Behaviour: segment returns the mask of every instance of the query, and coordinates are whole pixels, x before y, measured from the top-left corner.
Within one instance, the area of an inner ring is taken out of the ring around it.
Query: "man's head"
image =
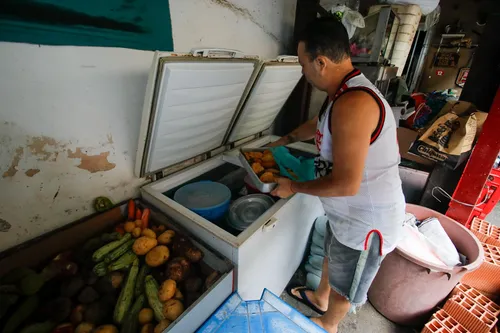
[[[298,52],[299,60],[302,66],[305,77],[312,85],[321,90],[326,91],[335,75],[338,69],[347,64],[351,66],[350,57],[350,51],[349,38],[346,30],[342,23],[335,18],[319,18],[309,24],[299,37]]]

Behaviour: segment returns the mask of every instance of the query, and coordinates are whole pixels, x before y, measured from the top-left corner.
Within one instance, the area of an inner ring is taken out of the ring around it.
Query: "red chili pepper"
[[[135,204],[134,200],[129,200],[128,205],[128,220],[133,221],[135,220],[135,212],[136,214],[135,208]]]
[[[145,208],[142,214],[142,219],[141,217],[142,223],[143,228],[148,228],[149,224],[150,210],[149,208]]]
[[[142,217],[142,213],[140,209],[138,208],[136,208],[135,220],[140,220]]]

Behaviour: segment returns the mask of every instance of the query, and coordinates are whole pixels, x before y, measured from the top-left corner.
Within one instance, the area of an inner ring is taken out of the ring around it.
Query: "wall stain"
[[[272,38],[277,42],[281,42],[280,41],[277,36],[272,33],[252,15],[248,9],[238,6],[234,4],[227,0],[210,0],[212,3],[228,9],[230,10],[237,15],[241,16],[248,19],[258,26],[264,32]]]
[[[12,225],[5,220],[0,218],[0,232],[8,232],[10,230],[11,226]]]
[[[24,152],[24,150],[22,147],[18,147],[16,150],[10,166],[8,170],[3,173],[3,178],[12,177],[14,177],[18,170],[18,165]]]
[[[32,177],[41,171],[38,169],[30,169],[26,171],[25,174],[25,175],[29,177]]]
[[[80,163],[77,167],[88,171],[92,173],[103,171],[108,171],[116,167],[116,164],[108,162],[108,157],[110,154],[110,152],[104,152],[97,155],[87,155],[86,153],[82,152],[82,148],[76,148],[75,153],[68,149],[67,152],[69,158],[79,158],[81,159]]]
[[[59,147],[63,148],[67,145],[62,145],[57,141],[53,138],[45,136],[39,136],[37,137],[31,137],[31,141],[29,142],[27,146],[32,154],[36,156],[42,156],[37,160],[42,161],[48,161],[52,156],[52,161],[56,161],[54,160],[58,158],[56,152],[51,152],[46,150],[46,146],[51,146],[54,148],[59,148]]]
[[[113,138],[110,132],[109,134],[108,132],[107,137],[107,141],[108,139],[107,143],[111,145],[112,144],[114,143]]]

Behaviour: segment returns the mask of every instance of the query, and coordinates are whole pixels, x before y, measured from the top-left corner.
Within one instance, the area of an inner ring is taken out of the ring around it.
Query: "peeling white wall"
[[[0,176],[0,231],[5,220],[12,226],[8,231],[0,232],[0,251],[8,248],[92,213],[92,200],[99,195],[109,196],[115,203],[137,195],[137,189],[145,181],[134,177],[133,168],[145,88],[153,52],[124,49],[63,46],[59,47],[9,43],[0,43]],[[175,51],[187,51],[194,47],[220,47],[236,49],[266,58],[274,57],[283,52],[291,39],[295,12],[295,0],[189,0],[170,0]]]

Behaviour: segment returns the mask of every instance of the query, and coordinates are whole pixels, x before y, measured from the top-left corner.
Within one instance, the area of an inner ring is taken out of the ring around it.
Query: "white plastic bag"
[[[348,33],[349,38],[352,38],[357,28],[364,28],[365,24],[363,16],[359,12],[355,11],[344,5],[338,5],[331,8],[330,11],[335,15],[341,17],[341,21]]]
[[[460,264],[460,258],[457,250],[453,243],[441,225],[438,219],[434,217],[432,217],[425,220],[420,224],[418,228],[421,233],[425,236],[428,244],[441,260],[448,266],[455,266]]]

